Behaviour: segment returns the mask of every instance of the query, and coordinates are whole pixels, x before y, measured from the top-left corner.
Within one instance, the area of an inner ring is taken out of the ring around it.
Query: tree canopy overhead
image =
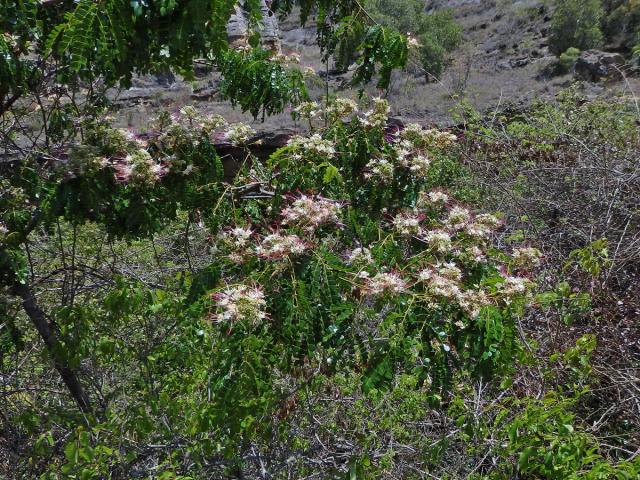
[[[266,65],[267,58],[253,58],[252,62],[232,61],[242,53],[228,49],[227,24],[235,8],[237,0],[163,0],[155,2],[120,0],[9,0],[0,7],[0,28],[4,32],[0,40],[0,112],[7,110],[20,96],[46,78],[68,85],[78,81],[92,82],[98,80],[108,85],[129,85],[133,75],[172,69],[188,77],[193,74],[193,59],[208,59],[228,77],[242,75],[240,69],[251,68],[264,78],[273,78],[272,69]],[[358,2],[350,0],[301,0],[272,2],[271,7],[275,15],[288,15],[295,6],[299,6],[303,24],[313,14],[316,20],[320,46],[329,56],[335,46],[334,33],[342,22],[367,22]],[[375,74],[374,63],[382,64],[380,87],[387,85],[391,69],[402,67],[406,59],[406,42],[402,36],[389,31],[384,35],[374,34],[381,29],[372,24],[366,43],[358,46],[364,54],[358,80],[369,81]],[[249,40],[257,47],[257,27],[262,17],[259,0],[243,1],[253,33]],[[261,107],[269,107],[270,96],[253,94],[252,99]],[[250,85],[234,90],[238,98],[247,95]],[[255,68],[255,62],[261,62],[261,68]]]

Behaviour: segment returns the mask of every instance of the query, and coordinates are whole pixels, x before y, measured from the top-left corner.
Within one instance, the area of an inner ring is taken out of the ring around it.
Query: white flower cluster
[[[502,295],[508,299],[510,297],[520,295],[526,293],[528,286],[529,281],[525,278],[509,276],[505,276],[502,282],[498,285],[499,291]]]
[[[440,296],[450,299],[457,299],[461,293],[461,289],[459,283],[462,277],[462,271],[453,263],[439,263],[434,266],[431,266],[419,272],[418,279],[422,282],[427,284],[429,290],[433,295]]]
[[[413,145],[422,141],[423,137],[425,133],[425,129],[420,125],[416,123],[412,123],[405,125],[404,129],[397,133],[400,139],[405,140]]]
[[[253,233],[250,227],[234,227],[224,233],[223,236],[224,241],[230,246],[235,249],[239,249],[246,248],[250,242]]]
[[[394,147],[395,152],[401,165],[409,169],[410,173],[415,177],[420,178],[425,178],[428,174],[430,163],[431,163],[429,158],[424,150],[416,147],[410,140],[405,139],[401,139]]]
[[[447,253],[451,251],[452,247],[452,240],[451,236],[448,232],[441,230],[434,230],[424,233],[423,239],[436,251],[440,253]]]
[[[181,118],[185,119],[189,122],[194,122],[198,117],[198,112],[195,107],[191,106],[192,105],[187,105],[180,109],[179,113],[180,113]]]
[[[414,177],[423,178],[427,177],[430,165],[430,161],[427,156],[418,154],[414,156],[410,159],[408,163],[408,167],[410,171]]]
[[[312,102],[303,102],[293,110],[301,117],[309,120],[317,116],[321,111],[319,104],[316,102],[310,101]]]
[[[8,233],[9,231],[5,224],[1,221],[0,222],[0,235],[4,235]]]
[[[218,312],[215,316],[215,320],[220,323],[227,323],[232,324],[239,321],[246,321],[254,325],[265,319],[267,315],[265,311],[265,307],[266,303],[263,291],[259,288],[254,286],[240,285],[235,285],[212,295],[213,300],[215,301]]]
[[[539,249],[531,247],[522,247],[514,249],[512,254],[512,258],[515,264],[519,266],[539,266],[541,262],[541,257],[542,255]]]
[[[439,263],[423,270],[418,273],[418,280],[426,285],[427,290],[431,295],[456,302],[471,318],[475,318],[483,307],[491,304],[491,300],[485,291],[473,289],[465,290],[460,282],[462,278],[462,271],[458,266],[451,262],[449,263]]]
[[[277,54],[269,58],[271,61],[279,63],[292,64],[300,64],[301,58],[299,54],[295,53],[291,53],[287,55],[285,54]]]
[[[476,216],[473,222],[467,224],[465,228],[466,233],[473,237],[476,237],[480,239],[489,237],[494,230],[500,223],[496,217],[490,214],[481,214]]]
[[[365,168],[365,178],[377,181],[381,183],[388,183],[392,181],[394,177],[394,165],[385,158],[374,158],[368,162]]]
[[[409,49],[417,49],[421,47],[421,45],[417,39],[410,34],[408,34],[407,37],[407,45]]]
[[[357,247],[348,255],[347,260],[348,265],[366,265],[374,263],[374,260],[370,250],[367,248]]]
[[[267,236],[263,239],[260,245],[256,247],[256,254],[261,257],[274,260],[292,256],[297,256],[301,255],[307,250],[308,246],[301,238],[294,234],[284,235],[279,233],[275,233]]]
[[[478,316],[482,308],[491,304],[491,300],[483,290],[470,289],[462,292],[457,299],[460,306],[472,319]]]
[[[209,133],[227,127],[228,123],[225,118],[218,114],[214,114],[203,118],[202,121],[202,128]]]
[[[417,208],[422,208],[429,207],[437,205],[442,205],[446,204],[449,200],[449,196],[445,193],[441,191],[436,190],[428,192],[421,192],[418,199],[417,204]]]
[[[487,260],[485,253],[477,245],[473,245],[464,248],[455,252],[454,252],[457,256],[460,261],[467,262],[485,263]]]
[[[141,185],[152,185],[158,181],[164,172],[162,166],[155,161],[147,151],[143,149],[139,149],[132,153],[128,154],[124,160],[124,165],[121,171],[122,179],[125,183],[129,183]]]
[[[294,201],[291,206],[282,211],[283,220],[282,224],[300,227],[311,233],[317,228],[328,223],[338,223],[340,207],[337,202],[325,198],[303,195]]]
[[[460,230],[466,227],[471,217],[471,214],[469,210],[463,207],[457,205],[452,207],[449,211],[448,216],[446,220],[446,225],[450,228],[454,230]]]
[[[332,158],[335,154],[335,150],[331,141],[325,140],[318,134],[315,134],[310,137],[295,136],[289,140],[288,145],[319,156]]]
[[[378,273],[370,279],[367,272],[362,272],[360,276],[365,282],[364,290],[368,295],[377,296],[385,294],[397,295],[403,292],[407,289],[407,283],[396,273]]]
[[[392,219],[394,228],[400,235],[409,237],[419,235],[421,231],[421,227],[420,223],[422,219],[420,215],[413,212],[402,212]]]
[[[255,135],[255,130],[248,125],[241,123],[238,123],[231,125],[225,134],[225,138],[234,145],[242,145],[246,144],[251,137]]]
[[[385,127],[387,122],[390,111],[390,107],[388,101],[382,98],[373,98],[374,104],[373,109],[366,112],[361,120],[362,125],[375,128],[381,128]]]
[[[355,113],[357,113],[358,109],[357,103],[353,100],[345,98],[337,98],[332,104],[328,106],[326,110],[328,115],[335,120],[343,118]]]
[[[435,129],[424,129],[421,125],[413,123],[415,124],[408,124],[399,134],[400,138],[411,142],[417,149],[434,148],[443,149],[450,146],[457,141],[457,137],[453,134]]]

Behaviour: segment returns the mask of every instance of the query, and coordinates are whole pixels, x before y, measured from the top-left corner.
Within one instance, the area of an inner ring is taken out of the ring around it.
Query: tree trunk
[[[55,367],[73,398],[82,412],[87,413],[92,413],[90,401],[79,380],[76,370],[67,366],[65,361],[61,357],[59,347],[59,342],[55,331],[48,322],[46,314],[40,307],[32,291],[28,285],[16,283],[12,289],[22,300],[22,304],[26,313],[37,330],[45,344],[53,360]]]

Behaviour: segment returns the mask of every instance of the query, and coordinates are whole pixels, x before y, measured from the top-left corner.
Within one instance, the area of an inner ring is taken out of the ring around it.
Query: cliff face
[[[280,32],[277,18],[268,7],[267,0],[260,0],[262,19],[261,25],[257,28],[261,36],[261,42],[264,48],[279,52],[281,47],[280,40]],[[237,3],[235,7],[235,12],[228,23],[227,30],[230,43],[233,47],[247,46],[248,42],[249,32],[250,28],[248,15],[245,9],[246,0],[242,0]]]

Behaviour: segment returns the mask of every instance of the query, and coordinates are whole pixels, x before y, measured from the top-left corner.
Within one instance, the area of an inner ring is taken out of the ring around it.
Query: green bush
[[[462,28],[456,23],[450,10],[447,10],[426,16],[423,22],[423,32],[420,38],[421,43],[420,56],[422,65],[429,75],[437,78],[441,75],[446,65],[446,54],[456,49],[462,41]]]
[[[580,50],[573,47],[569,47],[565,52],[560,55],[559,60],[559,69],[565,73],[571,71],[580,55]]]
[[[608,41],[620,46],[627,50],[632,50],[632,47],[640,41],[640,2],[633,0],[605,0],[604,3],[605,10],[607,15],[603,25],[604,32]]]
[[[603,42],[603,35],[600,24],[603,17],[603,8],[600,0],[556,0],[551,29],[550,48],[554,53],[559,54],[572,47],[584,50],[601,46]]]
[[[366,4],[367,10],[374,19],[383,25],[397,30],[403,33],[410,33],[419,39],[418,59],[428,79],[438,78],[446,66],[446,55],[457,48],[462,41],[462,29],[456,22],[450,9],[427,14],[424,10],[424,2],[419,0],[394,0],[390,2],[381,0],[369,0]]]

